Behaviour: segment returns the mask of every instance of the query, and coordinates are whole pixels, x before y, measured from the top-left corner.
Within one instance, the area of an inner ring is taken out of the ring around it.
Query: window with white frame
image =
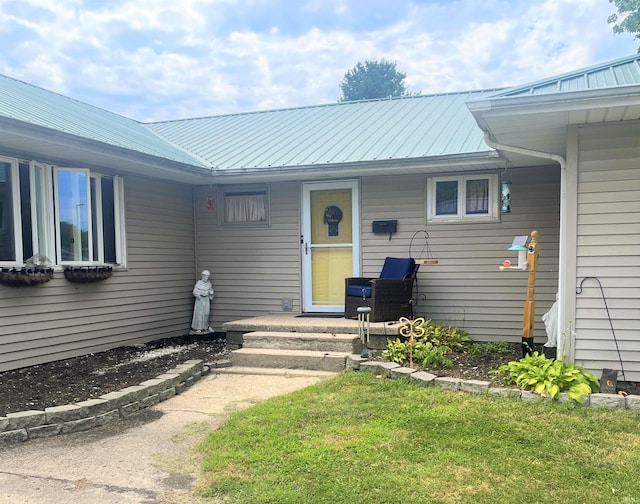
[[[45,256],[54,264],[102,264],[125,265],[125,256],[123,182],[120,177],[98,174],[86,169],[53,167],[35,162],[28,162],[0,157],[0,265],[23,265],[27,259],[37,254]]]
[[[498,183],[497,174],[489,175],[473,175],[449,177],[432,177],[427,179],[427,219],[432,222],[490,221],[499,220]]]
[[[230,187],[222,188],[220,194],[220,199],[222,202],[222,207],[219,213],[219,224],[234,226],[234,225],[243,226],[251,225],[260,226],[269,224],[269,194],[268,189],[264,186],[253,186],[244,188],[238,187]]]

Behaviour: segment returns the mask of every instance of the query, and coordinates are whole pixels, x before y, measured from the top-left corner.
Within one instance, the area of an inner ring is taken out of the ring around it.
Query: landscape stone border
[[[181,393],[215,368],[231,367],[231,360],[222,360],[205,364],[203,360],[189,360],[154,378],[145,381],[138,385],[127,387],[121,390],[105,394],[96,399],[91,399],[73,404],[45,408],[44,411],[32,410],[10,413],[0,419],[0,447],[39,438],[50,437],[70,433],[83,431],[102,426],[133,414],[140,410],[157,404]]]
[[[447,390],[481,394],[497,397],[510,397],[530,401],[546,401],[550,400],[532,392],[513,388],[499,387],[494,387],[491,381],[470,380],[448,377],[439,377],[430,373],[403,366],[393,362],[371,361],[356,354],[348,356],[346,365],[347,369],[367,371],[379,376],[395,379],[405,379],[422,386],[437,386]],[[625,397],[617,394],[597,393],[586,396],[582,406],[635,410],[640,411],[640,395],[629,395]],[[558,400],[565,403],[570,401],[569,394],[561,393]],[[578,405],[579,403],[571,401]]]

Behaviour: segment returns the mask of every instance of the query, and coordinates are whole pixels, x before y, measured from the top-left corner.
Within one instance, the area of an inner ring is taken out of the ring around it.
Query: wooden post
[[[535,230],[531,232],[531,240],[528,247],[527,259],[528,271],[527,297],[524,306],[524,311],[522,335],[522,345],[523,357],[529,354],[533,353],[534,345],[535,299],[535,279],[538,263],[539,250],[538,243],[538,231]]]

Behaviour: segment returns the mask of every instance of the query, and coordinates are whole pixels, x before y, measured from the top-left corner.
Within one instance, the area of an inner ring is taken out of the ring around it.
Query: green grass
[[[444,391],[438,388],[422,388],[403,380],[378,379],[368,373],[346,372],[337,377],[286,396],[277,397],[233,415],[219,431],[212,432],[201,448],[205,453],[204,475],[200,483],[202,493],[218,502],[241,503],[358,503],[596,503],[640,502],[640,433],[638,412],[589,408],[546,402],[530,402]]]

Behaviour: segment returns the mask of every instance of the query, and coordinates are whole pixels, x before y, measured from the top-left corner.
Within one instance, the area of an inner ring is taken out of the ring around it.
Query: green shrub
[[[571,398],[578,402],[583,402],[585,395],[599,391],[599,383],[596,377],[582,368],[571,363],[564,363],[562,359],[550,359],[541,354],[535,352],[517,361],[512,361],[499,367],[494,373],[499,377],[504,384],[515,384],[523,390],[527,390],[556,400],[561,392],[567,392]]]
[[[447,346],[451,351],[458,352],[464,351],[473,341],[469,336],[467,332],[461,329],[451,326],[446,326],[441,323],[437,324],[431,320],[426,320],[422,327],[425,331],[424,337],[418,338],[430,342],[435,346]]]
[[[409,352],[410,350],[408,342],[403,342],[398,338],[394,341],[388,341],[387,345],[387,349],[382,352],[383,358],[388,361],[397,363],[402,365],[409,360]]]
[[[453,367],[453,361],[446,356],[452,352],[462,352],[473,342],[466,331],[453,327],[435,323],[431,320],[427,320],[418,328],[423,328],[425,334],[414,336],[413,357],[413,362],[420,362],[423,366],[435,369],[445,367],[449,368]],[[411,354],[410,341],[402,341],[398,338],[394,341],[388,341],[387,349],[382,352],[383,359],[403,365],[409,363]]]
[[[423,366],[435,369],[446,367],[447,368],[453,368],[453,361],[446,356],[450,351],[449,347],[443,345],[439,346],[435,346],[431,343],[418,341],[414,346],[414,351],[413,355],[414,361],[421,362]]]

